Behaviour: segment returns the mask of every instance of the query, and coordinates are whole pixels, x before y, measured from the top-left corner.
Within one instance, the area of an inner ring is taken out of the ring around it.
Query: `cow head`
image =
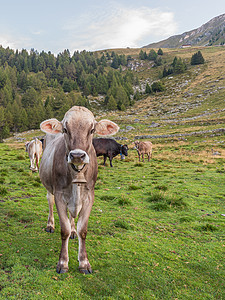
[[[122,145],[121,151],[122,149],[122,154],[126,156],[128,155],[128,146],[126,145]]]
[[[28,148],[30,143],[28,140],[25,144],[25,152],[28,152]]]
[[[134,144],[135,144],[135,148],[138,149],[139,148],[139,144],[140,142],[139,141],[135,141]]]
[[[92,142],[93,134],[95,133],[102,136],[107,135],[113,135],[120,129],[114,122],[107,120],[96,121],[93,114],[87,108],[78,106],[74,106],[68,111],[66,113],[62,121],[60,122],[56,119],[51,119],[43,121],[40,126],[41,130],[46,133],[55,134],[63,134],[64,139],[66,147],[67,160],[71,165],[75,166],[79,171],[84,165],[89,163],[89,151],[92,146]]]

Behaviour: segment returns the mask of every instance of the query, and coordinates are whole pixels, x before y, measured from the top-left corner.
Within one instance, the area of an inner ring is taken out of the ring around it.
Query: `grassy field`
[[[77,258],[78,244],[77,240],[69,240],[69,273],[59,275],[55,272],[61,245],[59,220],[55,208],[56,228],[54,235],[45,232],[48,214],[48,207],[45,190],[40,182],[39,175],[29,170],[29,161],[24,145],[25,141],[42,134],[38,131],[32,131],[7,140],[0,147],[0,299],[160,299],[225,299],[225,268],[224,264],[225,246],[225,140],[224,131],[225,109],[224,95],[225,81],[225,47],[201,48],[206,64],[202,66],[189,67],[185,74],[163,79],[166,86],[166,91],[137,102],[125,112],[96,112],[97,119],[106,117],[117,122],[122,130],[116,135],[129,145],[129,155],[124,161],[120,161],[119,156],[113,160],[113,168],[102,166],[102,158],[98,159],[99,171],[95,194],[95,201],[89,221],[87,240],[87,251],[93,270],[93,274],[86,276],[79,273]],[[138,162],[137,151],[133,149],[135,136],[152,135],[153,157],[150,162]],[[164,50],[169,62],[176,55],[188,60],[197,49]],[[156,76],[147,69],[137,73],[140,79]],[[127,49],[133,55],[141,50]],[[133,127],[132,131],[127,129],[128,125]]]
[[[139,163],[136,151],[131,148],[125,162],[114,158],[114,168],[101,166],[103,160],[99,159],[99,174],[96,186],[96,199],[89,222],[87,241],[87,249],[94,272],[89,277],[78,273],[77,250],[79,244],[71,239],[69,247],[70,260],[68,274],[58,275],[55,271],[61,244],[59,221],[56,213],[56,230],[54,234],[45,233],[48,211],[45,189],[41,185],[38,175],[29,171],[29,161],[22,144],[0,144],[0,191],[1,195],[0,206],[0,224],[1,228],[0,249],[0,295],[1,299],[137,299],[225,299],[224,259],[225,215],[224,201],[225,195],[224,183],[225,177],[224,161],[224,145],[216,148],[223,154],[214,157],[201,140],[193,147],[192,141],[178,142],[154,143],[153,159],[149,162]]]

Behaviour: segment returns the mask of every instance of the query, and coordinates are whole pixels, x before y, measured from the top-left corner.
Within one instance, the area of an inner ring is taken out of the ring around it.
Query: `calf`
[[[73,218],[78,216],[77,227],[77,233],[79,244],[78,256],[79,266],[79,271],[85,274],[92,273],[91,265],[88,260],[85,243],[87,232],[88,221],[94,200],[94,188],[97,177],[97,157],[92,142],[93,134],[105,135],[114,134],[118,131],[119,127],[114,123],[108,120],[96,121],[91,111],[86,108],[78,106],[73,106],[65,115],[61,123],[55,119],[43,121],[40,126],[42,131],[46,133],[46,144],[40,166],[40,178],[47,191],[47,196],[49,204],[49,210],[48,227],[54,229],[53,204],[55,202],[60,221],[62,246],[56,270],[59,273],[64,273],[68,271],[68,243],[71,232],[76,230]],[[70,220],[68,219],[67,210],[70,212]]]
[[[110,161],[110,166],[113,167],[112,162],[113,157],[117,156],[119,154],[127,156],[128,154],[128,146],[126,145],[122,145],[118,143],[114,140],[109,138],[94,138],[93,141],[93,145],[95,149],[97,157],[98,156],[104,156],[104,167],[107,157],[108,157]]]
[[[144,154],[147,154],[148,158],[148,161],[150,161],[150,159],[152,156],[152,143],[150,141],[140,142],[139,141],[135,141],[135,146],[139,156],[139,161],[140,163],[140,158],[142,154],[142,159],[144,163]]]
[[[26,153],[27,151],[30,159],[30,164],[31,164],[30,168],[33,172],[38,171],[38,167],[40,158],[42,153],[42,142],[35,138],[35,139],[25,144],[26,148]]]

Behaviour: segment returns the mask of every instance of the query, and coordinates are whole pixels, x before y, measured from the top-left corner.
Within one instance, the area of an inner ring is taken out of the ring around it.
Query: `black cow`
[[[113,167],[112,162],[113,157],[117,156],[118,154],[127,156],[128,154],[128,146],[126,145],[122,145],[118,143],[114,140],[109,138],[94,138],[92,142],[96,152],[97,157],[98,156],[104,156],[104,167],[107,157],[108,157],[110,161],[110,166]]]

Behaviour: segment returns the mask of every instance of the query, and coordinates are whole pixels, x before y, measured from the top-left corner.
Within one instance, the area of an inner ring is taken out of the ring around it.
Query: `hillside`
[[[124,112],[114,112],[108,115],[121,123],[134,126],[140,129],[139,123],[149,125],[142,129],[142,134],[161,135],[171,133],[183,133],[185,124],[191,123],[196,125],[196,130],[203,130],[224,127],[225,115],[225,102],[224,98],[225,80],[225,70],[224,66],[225,56],[225,51],[224,47],[202,47],[204,48],[174,49],[165,49],[164,55],[168,61],[176,55],[186,61],[188,61],[193,53],[200,49],[207,63],[203,65],[189,67],[185,73],[178,75],[168,76],[162,79],[166,87],[165,92],[155,94],[151,95],[144,99],[136,102],[134,106]],[[140,66],[140,80],[152,80],[153,73],[148,70],[142,70]],[[133,138],[137,133],[127,135]],[[158,126],[154,125],[154,121]]]
[[[216,17],[211,20],[200,27],[196,29],[177,35],[173,36],[161,41],[144,46],[144,48],[177,48],[181,47],[185,45],[197,46],[218,45],[223,45],[225,42],[225,14]]]
[[[109,79],[109,74],[113,75],[113,81],[117,83],[119,79],[124,82],[122,78],[129,79],[128,75],[135,79],[136,83],[133,84],[133,89],[141,93],[139,99],[133,100],[134,94],[130,97],[131,105],[127,106],[125,110],[109,110],[105,105],[106,94],[90,95],[79,98],[82,93],[82,88],[65,93],[59,85],[45,84],[42,88],[35,90],[35,85],[32,94],[29,86],[24,89],[15,88],[16,97],[14,101],[10,98],[6,88],[0,89],[1,98],[5,92],[6,106],[0,106],[6,114],[5,120],[13,130],[16,122],[21,126],[20,132],[38,128],[41,120],[54,116],[60,120],[67,109],[73,105],[87,105],[98,118],[105,116],[117,122],[122,129],[116,138],[132,140],[136,137],[145,136],[161,136],[179,134],[201,131],[203,136],[205,131],[223,128],[225,113],[224,91],[225,87],[225,47],[201,47],[181,49],[163,49],[162,64],[156,67],[152,61],[139,59],[140,49],[120,49],[114,50],[116,57],[129,57],[129,64],[117,70],[107,65],[104,70],[105,77]],[[187,64],[187,70],[180,74],[174,74],[162,78],[163,68],[171,65],[175,57],[181,58]],[[151,84],[158,80],[165,86],[165,90],[147,95],[145,89],[147,83]],[[189,65],[192,55],[200,50],[205,60],[205,64],[194,66]],[[109,50],[94,53],[91,57],[104,57],[113,50]],[[32,121],[32,127],[24,127],[24,116]],[[36,73],[28,73],[28,78],[40,76],[40,72]],[[120,90],[112,87],[108,91],[116,94]],[[0,126],[2,123],[4,131],[4,116],[0,115]],[[37,109],[31,108],[35,105],[33,94],[37,99]],[[46,78],[47,68],[40,78]],[[13,70],[8,67],[2,70],[9,72]],[[127,130],[127,126],[132,126],[133,130]],[[124,93],[118,93],[122,98]],[[93,78],[88,75],[86,78]],[[31,133],[31,137],[36,134]]]
[[[165,49],[163,56],[167,64],[170,64],[175,56],[180,57],[188,63],[191,57],[197,51],[200,49],[205,59],[205,64],[194,66],[189,65],[187,70],[182,74],[167,76],[161,79],[166,88],[164,92],[156,93],[148,96],[144,95],[130,107],[123,111],[107,111],[101,103],[101,98],[91,98],[91,109],[95,114],[97,119],[104,118],[108,118],[118,123],[121,129],[115,138],[119,140],[125,140],[129,143],[133,142],[135,138],[146,138],[153,139],[158,141],[166,139],[184,140],[188,138],[193,139],[197,136],[203,137],[212,135],[224,137],[225,109],[224,91],[225,87],[225,47],[197,47],[199,48],[175,49]],[[135,73],[138,77],[139,81],[139,89],[147,83],[155,81],[162,69],[163,65],[156,68],[151,68],[151,62],[147,61],[141,64],[137,58],[140,49],[118,49],[116,53],[130,55],[134,57],[133,64],[137,64]],[[36,135],[43,134],[39,132],[36,133],[32,131],[27,135],[31,138]],[[15,138],[21,141],[21,135],[16,135]]]

